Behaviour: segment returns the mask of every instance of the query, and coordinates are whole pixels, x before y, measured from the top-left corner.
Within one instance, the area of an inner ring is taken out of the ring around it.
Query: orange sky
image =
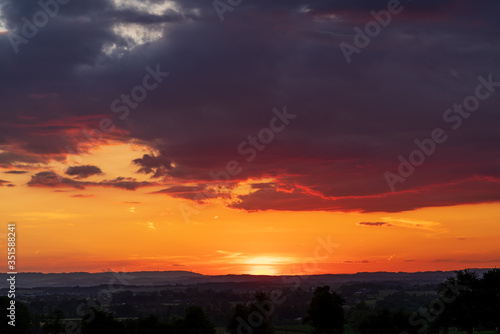
[[[171,270],[188,270],[205,274],[259,274],[352,273],[362,271],[412,271],[499,267],[500,261],[500,112],[500,76],[498,32],[500,2],[447,1],[445,11],[441,2],[415,1],[375,33],[386,3],[369,1],[292,1],[245,1],[221,15],[210,1],[160,1],[114,0],[69,2],[31,33],[30,21],[44,10],[38,2],[11,1],[0,9],[0,222],[0,248],[7,253],[7,223],[17,223],[17,270],[41,272]]]
[[[365,213],[264,211],[252,212],[227,208],[222,200],[215,200],[185,221],[181,208],[194,208],[192,201],[152,193],[165,187],[146,187],[133,191],[95,186],[84,189],[35,187],[28,187],[29,174],[7,176],[16,187],[0,187],[2,202],[2,216],[6,232],[8,222],[17,222],[18,272],[57,272],[90,271],[188,270],[205,274],[248,274],[351,273],[363,271],[413,271],[492,267],[500,265],[500,203],[427,208],[398,213]],[[136,157],[141,149],[127,145],[106,146],[83,157],[71,157],[67,164],[93,164],[96,160],[106,173],[106,179],[128,174],[146,180],[148,176],[135,174],[136,167],[130,165],[131,158]],[[314,260],[316,248],[321,245],[317,238],[330,241],[334,250],[328,256]],[[54,164],[38,170],[64,170],[66,164]],[[6,234],[1,233],[0,246],[5,250]],[[245,192],[244,183],[239,189]]]

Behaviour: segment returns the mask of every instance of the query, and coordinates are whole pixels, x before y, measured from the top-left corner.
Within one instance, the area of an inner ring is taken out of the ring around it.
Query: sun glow
[[[249,258],[242,263],[249,265],[249,269],[248,273],[252,275],[278,275],[283,273],[279,269],[279,267],[292,263],[293,259],[289,257],[275,256],[269,256],[266,255],[262,256],[257,256]]]
[[[290,263],[291,259],[286,257],[272,256],[258,256],[250,258],[244,262],[247,264],[251,264],[268,265],[283,264]]]
[[[277,270],[272,266],[268,265],[254,265],[256,266],[252,266],[249,271],[248,274],[253,275],[270,275],[268,276],[276,275],[278,274]]]

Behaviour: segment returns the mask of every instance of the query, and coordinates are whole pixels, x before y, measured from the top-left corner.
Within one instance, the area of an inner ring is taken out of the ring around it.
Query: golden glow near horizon
[[[179,210],[179,204],[192,205],[191,201],[152,193],[165,188],[165,185],[140,188],[134,191],[90,185],[84,189],[66,188],[30,187],[26,184],[36,172],[52,169],[60,174],[64,172],[65,164],[55,163],[26,174],[6,174],[1,170],[1,178],[14,183],[15,187],[0,187],[0,194],[3,203],[2,216],[4,223],[16,222],[18,235],[19,271],[54,272],[91,271],[188,270],[205,274],[239,274],[272,275],[314,273],[352,273],[362,271],[412,271],[461,269],[467,267],[493,267],[500,264],[500,223],[498,217],[500,204],[496,203],[427,208],[399,213],[366,213],[266,211],[252,212],[227,208],[222,201],[212,201],[187,223]],[[134,173],[138,168],[129,163],[148,149],[129,145],[105,146],[80,159],[80,164],[97,164],[106,174],[89,178],[94,181],[124,176],[151,181],[146,175]],[[312,262],[319,239],[331,239],[333,251],[328,257]],[[244,193],[248,191],[243,183],[237,191]],[[3,248],[6,241],[4,232],[0,239]]]

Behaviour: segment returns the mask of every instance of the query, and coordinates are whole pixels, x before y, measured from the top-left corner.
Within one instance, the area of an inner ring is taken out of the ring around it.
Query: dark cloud
[[[350,264],[368,263],[374,263],[374,261],[365,260],[362,260],[358,261],[343,261],[343,263]]]
[[[12,170],[11,171],[7,171],[3,173],[10,174],[24,174],[29,173],[28,171]]]
[[[157,178],[174,179],[175,183],[200,184],[199,191],[212,180],[211,174],[226,170],[229,161],[236,160],[242,168],[239,174],[231,176],[231,182],[263,178],[275,178],[275,184],[251,186],[255,192],[244,196],[233,207],[248,210],[276,210],[403,211],[424,207],[498,201],[500,135],[498,131],[500,94],[495,93],[454,132],[442,119],[444,111],[474,92],[478,76],[491,74],[500,82],[498,35],[498,2],[490,0],[475,3],[458,0],[405,2],[403,11],[347,65],[339,46],[341,42],[353,43],[355,26],[363,27],[371,18],[370,11],[385,9],[388,1],[298,1],[245,1],[231,12],[226,12],[224,22],[220,22],[211,1],[193,0],[175,1],[175,9],[155,13],[129,8],[115,8],[112,1],[90,0],[83,2],[70,2],[28,43],[19,46],[20,53],[14,53],[7,34],[0,35],[0,61],[2,73],[0,80],[0,167],[12,169],[20,165],[41,165],[52,160],[65,161],[69,147],[83,152],[110,141],[135,142],[150,146],[155,153],[139,156],[133,162],[142,172]],[[398,155],[406,157],[415,149],[414,140],[427,138],[435,127],[446,128],[449,138],[392,194],[382,174],[398,169]],[[145,67],[157,65],[171,74],[123,119],[111,110],[111,102],[141,83],[146,73]],[[280,110],[285,105],[296,116],[250,163],[238,150],[239,145],[269,126],[274,106]],[[2,8],[8,29],[18,34],[22,17],[30,17],[39,9],[36,1],[10,0]],[[30,185],[80,188],[93,184],[40,174]],[[103,118],[110,118],[116,130],[106,135],[94,132]],[[162,192],[173,196],[192,199],[193,189],[169,188]],[[107,186],[120,186],[125,189],[141,186],[136,180],[107,180]],[[135,40],[131,36],[159,36],[148,41]]]
[[[188,199],[193,200],[195,197],[197,193],[202,193],[203,189],[204,188],[200,187],[178,186],[174,186],[172,187],[160,190],[155,192],[157,194],[166,194],[172,196],[172,197]]]
[[[291,192],[274,189],[262,189],[247,195],[240,195],[237,201],[229,206],[250,211],[273,210],[301,211],[305,210],[326,211],[350,211],[373,212],[397,212],[413,210],[418,208],[427,207],[446,206],[471,203],[480,203],[500,201],[500,195],[498,191],[499,181],[481,178],[471,178],[448,184],[437,184],[431,188],[421,187],[411,191],[389,193],[378,196],[360,196],[326,197],[322,194],[306,188],[299,188]],[[468,189],[469,193],[462,193],[460,189]]]
[[[39,156],[35,154],[8,152],[0,152],[0,167],[4,168],[8,168],[17,167],[17,164],[21,164],[25,163],[30,164],[36,164],[43,163],[47,160],[43,157]],[[54,155],[54,159],[58,159],[58,157]],[[1,146],[1,140],[0,143]]]
[[[64,178],[53,172],[40,172],[32,176],[31,180],[28,182],[28,186],[34,186],[57,187],[71,187],[79,189],[84,189],[85,183],[73,180],[68,178]]]
[[[152,154],[144,154],[142,158],[140,158],[133,160],[133,163],[140,166],[138,172],[148,174],[153,174],[152,177],[157,178],[167,175],[167,171],[172,169],[172,161],[162,154],[156,156]]]
[[[73,198],[87,198],[94,197],[94,195],[87,195],[81,194],[78,194],[70,196]]]
[[[103,174],[101,169],[99,167],[90,165],[83,165],[81,166],[72,166],[67,169],[65,173],[68,175],[72,176],[76,176],[76,179],[82,179],[87,178],[93,175]]]
[[[359,222],[358,225],[364,226],[377,227],[388,226],[392,226],[392,224],[385,222]]]
[[[134,178],[128,177],[119,177],[115,179],[96,182],[80,181],[62,177],[53,172],[41,172],[32,176],[32,178],[28,183],[29,186],[42,187],[69,187],[79,189],[84,189],[88,186],[94,186],[113,187],[128,190],[135,190],[138,188],[156,185],[154,183],[143,181],[138,181]]]
[[[174,186],[154,192],[156,194],[166,194],[173,197],[178,198],[189,199],[195,201],[202,202],[207,199],[216,198],[229,198],[232,196],[227,192],[223,192],[219,187],[215,187],[208,185],[200,185],[191,187],[179,185],[180,186]]]
[[[156,185],[155,183],[144,181],[138,181],[134,178],[130,177],[118,177],[118,178],[111,180],[106,180],[93,184],[95,185],[109,187],[121,188],[127,190],[136,190],[137,188],[151,186]]]

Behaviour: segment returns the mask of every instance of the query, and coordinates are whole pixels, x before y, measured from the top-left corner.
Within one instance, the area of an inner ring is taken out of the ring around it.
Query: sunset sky
[[[444,270],[499,267],[500,257],[500,2],[491,0],[475,2],[460,0],[377,1],[325,0],[274,0],[213,1],[199,0],[147,1],[131,0],[41,1],[52,4],[44,9],[36,0],[0,0],[0,213],[3,229],[0,233],[0,248],[6,252],[7,223],[17,223],[17,270],[23,272],[187,270],[205,274],[302,274]],[[318,246],[329,255],[318,258]]]

